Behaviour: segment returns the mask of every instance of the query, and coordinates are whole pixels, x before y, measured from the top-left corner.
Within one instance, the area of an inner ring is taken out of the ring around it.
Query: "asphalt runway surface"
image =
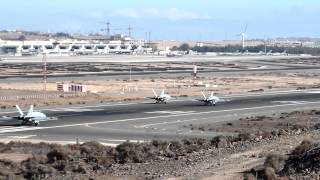
[[[268,92],[219,96],[225,100],[225,102],[218,103],[217,106],[204,106],[201,102],[197,101],[193,98],[186,98],[173,100],[167,104],[156,104],[152,101],[121,103],[115,103],[80,106],[52,107],[35,110],[40,110],[50,117],[54,117],[52,120],[42,121],[39,126],[19,126],[17,120],[10,120],[2,118],[0,129],[0,137],[29,140],[35,139],[42,140],[73,142],[77,139],[81,141],[87,141],[94,140],[112,145],[119,144],[127,140],[134,141],[149,141],[153,139],[177,139],[193,137],[212,137],[218,134],[214,132],[204,132],[197,130],[191,130],[187,125],[196,124],[215,123],[225,121],[236,120],[242,117],[262,115],[269,115],[274,113],[289,112],[294,110],[311,109],[315,109],[320,107],[320,90],[305,90],[299,91]],[[17,116],[18,114],[13,108],[12,110],[0,111],[0,116]]]

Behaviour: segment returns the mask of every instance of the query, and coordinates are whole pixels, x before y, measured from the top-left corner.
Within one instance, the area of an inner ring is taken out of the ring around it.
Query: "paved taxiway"
[[[142,102],[102,104],[89,106],[72,106],[45,108],[41,110],[49,116],[59,118],[55,120],[42,121],[39,127],[22,126],[10,126],[8,121],[3,121],[0,127],[0,137],[4,138],[33,139],[60,141],[70,141],[74,142],[77,138],[81,141],[95,140],[106,143],[113,144],[118,144],[126,140],[141,141],[156,139],[173,139],[189,137],[211,137],[217,134],[213,132],[203,132],[196,130],[192,130],[186,126],[193,124],[211,123],[230,120],[234,120],[242,117],[258,115],[267,115],[275,113],[296,110],[318,108],[320,107],[320,90],[306,90],[304,91],[294,91],[255,93],[251,94],[233,95],[226,95],[221,97],[227,101],[219,103],[217,106],[203,106],[201,103],[189,98],[175,100],[167,104],[155,104],[151,101]],[[16,110],[0,111],[0,116],[8,116],[17,115]],[[17,122],[10,121],[11,125],[13,125]]]
[[[47,56],[47,63],[58,62],[68,62],[70,63],[75,62],[79,63],[80,62],[88,63],[89,62],[99,62],[118,63],[122,63],[129,62],[133,63],[142,62],[177,62],[181,61],[186,62],[205,62],[215,60],[222,62],[236,61],[247,60],[263,60],[267,59],[269,60],[286,59],[299,58],[303,58],[303,56],[295,55],[285,56],[287,55],[273,56],[260,55],[254,56],[247,55],[231,56],[221,56],[199,55],[192,55],[177,57],[156,56],[150,55],[101,55],[76,56],[51,56]],[[42,56],[9,56],[4,58],[1,62],[6,63],[42,63]]]
[[[208,62],[212,61],[228,63],[232,62],[248,68],[236,67],[238,68],[226,68],[216,67],[199,70],[199,73],[203,75],[230,74],[234,73],[239,74],[264,73],[276,72],[287,73],[285,72],[296,73],[301,73],[305,72],[318,73],[320,70],[320,66],[311,64],[291,64],[269,61],[272,60],[280,60],[296,58],[304,58],[299,56],[185,56],[178,58],[168,58],[160,56],[127,56],[92,56],[50,57],[51,63],[83,63],[87,60],[86,62],[94,62],[96,61],[106,63],[118,63],[122,62],[131,63],[139,63],[146,62],[150,63],[165,62]],[[53,82],[67,80],[71,81],[82,80],[111,79],[129,79],[130,69],[119,71],[110,72],[85,72],[69,73],[47,74],[48,82]],[[188,76],[194,71],[191,69],[186,69],[182,70],[176,70],[148,71],[132,71],[131,75],[138,79],[144,78],[147,74],[148,78],[153,78],[161,76],[170,76],[174,77],[178,75],[181,76]],[[42,80],[43,76],[42,74],[18,74],[14,75],[0,75],[0,82],[19,82],[27,80],[29,81],[37,81]],[[41,57],[8,57],[8,59],[0,62],[3,63],[30,63],[41,62]]]

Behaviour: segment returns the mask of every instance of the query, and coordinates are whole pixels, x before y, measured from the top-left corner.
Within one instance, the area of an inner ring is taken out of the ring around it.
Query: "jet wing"
[[[13,120],[17,118],[14,117],[2,116],[1,118],[0,116],[0,121],[7,120]]]
[[[146,97],[147,99],[151,99],[156,100],[158,98],[154,97]]]
[[[219,102],[230,102],[232,100],[230,99],[221,99],[220,97]]]

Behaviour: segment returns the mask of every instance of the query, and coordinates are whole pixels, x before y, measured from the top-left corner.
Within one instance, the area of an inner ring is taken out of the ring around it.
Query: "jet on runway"
[[[205,105],[209,105],[214,106],[216,105],[216,103],[224,101],[224,100],[219,98],[219,97],[213,95],[213,92],[210,93],[212,94],[208,97],[206,97],[206,96],[201,90],[202,96],[203,94],[203,99],[197,99],[197,100],[205,103]]]
[[[21,115],[13,118],[23,121],[21,123],[21,125],[32,125],[36,126],[40,124],[38,123],[41,121],[47,120],[48,118],[44,113],[40,112],[34,111],[34,107],[35,106],[31,105],[26,116],[17,104],[16,107],[20,114]]]
[[[166,104],[167,102],[171,100],[171,96],[169,94],[165,94],[164,90],[162,90],[159,96],[157,94],[153,88],[152,90],[154,94],[154,97],[149,97],[147,98],[153,99],[157,102],[155,103],[162,103]]]

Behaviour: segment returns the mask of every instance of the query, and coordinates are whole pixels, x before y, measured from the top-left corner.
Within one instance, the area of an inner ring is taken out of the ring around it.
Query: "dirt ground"
[[[265,161],[265,157],[270,154],[276,154],[285,155],[289,153],[305,139],[310,139],[318,141],[320,137],[320,133],[309,133],[307,134],[303,134],[290,137],[286,137],[280,138],[275,141],[271,141],[267,144],[260,146],[255,147],[250,150],[234,154],[233,154],[224,161],[220,167],[209,171],[208,174],[212,174],[206,177],[198,178],[204,180],[234,180],[238,179],[243,180],[243,173],[252,169],[263,165]]]
[[[92,142],[90,146],[84,144],[80,146],[80,150],[87,153],[83,154],[78,152],[78,148],[73,149],[74,146],[64,146],[50,145],[43,143],[37,144],[18,142],[10,142],[8,145],[2,144],[0,154],[0,159],[13,159],[18,166],[21,161],[21,166],[32,165],[32,167],[42,167],[39,169],[31,169],[34,174],[40,173],[55,179],[66,177],[88,178],[96,176],[96,179],[102,179],[107,176],[108,177],[118,179],[158,179],[179,180],[200,179],[207,180],[212,179],[223,180],[244,179],[244,173],[263,165],[267,156],[273,154],[286,156],[305,139],[311,139],[316,142],[319,142],[320,134],[320,110],[306,110],[306,111],[277,114],[271,117],[250,117],[233,121],[232,128],[224,123],[214,123],[220,131],[229,132],[241,132],[237,138],[231,139],[227,136],[218,137],[211,139],[192,139],[180,141],[165,142],[154,141],[151,143],[125,143],[113,149],[110,147],[105,147]],[[48,152],[52,152],[52,148],[57,155],[62,155],[64,159],[59,161],[59,163],[66,163],[67,167],[64,171],[59,170],[60,166],[43,158]],[[115,161],[112,159],[104,159],[110,161],[104,161],[100,162],[98,171],[94,168],[97,166],[95,158],[109,157],[124,158],[125,162]],[[255,125],[264,129],[263,135],[251,130],[254,123],[258,123]],[[298,122],[302,119],[304,121],[310,121],[306,126]],[[81,169],[71,164],[81,162]],[[33,161],[24,160],[33,154]],[[0,169],[3,173],[4,168],[0,165]],[[49,171],[41,171],[41,169],[46,169]],[[75,168],[72,172],[69,168]],[[20,171],[16,170],[16,176]],[[75,157],[79,160],[74,162]],[[21,169],[25,171],[29,169]]]
[[[279,138],[270,140],[266,143],[259,144],[259,143],[244,151],[238,152],[231,155],[222,160],[221,164],[219,167],[208,170],[206,176],[201,178],[204,180],[215,179],[224,180],[243,179],[243,172],[249,171],[253,168],[262,166],[267,155],[274,154],[286,155],[302,142],[305,139],[311,139],[319,143],[320,131],[315,131],[311,130],[320,128],[320,112],[316,110],[311,110],[309,111],[296,111],[288,113],[275,114],[272,116],[260,116],[243,118],[233,121],[228,122],[197,125],[189,125],[193,129],[198,129],[204,131],[209,131],[233,133],[245,133],[250,137],[255,138],[257,142],[276,136]]]

